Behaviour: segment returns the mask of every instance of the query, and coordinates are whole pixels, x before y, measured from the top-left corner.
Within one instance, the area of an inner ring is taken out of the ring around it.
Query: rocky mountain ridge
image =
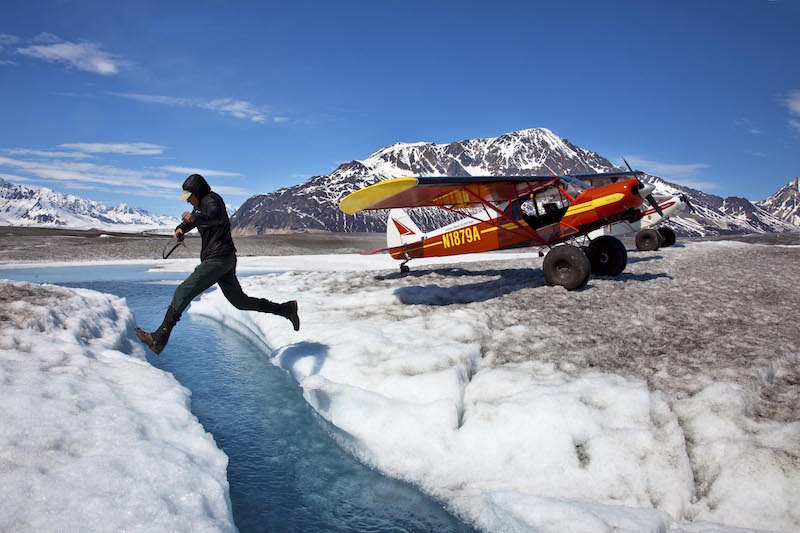
[[[74,195],[61,193],[45,188],[36,188],[13,184],[0,178],[0,225],[13,226],[29,226],[58,227],[72,229],[85,229],[94,228],[118,231],[135,231],[156,230],[175,227],[179,222],[177,218],[152,214],[142,209],[124,204],[120,204],[110,208],[103,204]]]
[[[770,213],[774,216],[784,221],[800,227],[800,177],[794,177],[789,183],[767,199],[755,203],[760,208]]]
[[[364,212],[352,216],[343,214],[338,208],[339,201],[349,193],[388,178],[411,175],[438,176],[463,176],[579,174],[623,170],[595,152],[576,146],[545,128],[537,128],[508,133],[498,137],[467,140],[445,144],[423,143],[396,143],[379,150],[363,160],[355,160],[341,165],[330,175],[314,176],[303,184],[252,197],[241,206],[232,218],[233,231],[242,234],[256,234],[281,231],[385,232],[386,212]],[[703,236],[746,233],[785,232],[800,231],[791,220],[774,215],[771,205],[756,205],[743,198],[723,198],[668,182],[656,176],[647,176],[646,180],[656,185],[656,195],[686,194],[697,210],[672,219],[671,224],[678,234]],[[458,216],[440,209],[426,208],[412,210],[412,216],[424,231],[454,221]],[[780,200],[790,206],[792,200]]]

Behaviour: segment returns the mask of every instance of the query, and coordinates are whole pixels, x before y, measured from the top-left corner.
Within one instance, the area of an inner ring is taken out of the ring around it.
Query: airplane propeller
[[[681,198],[687,205],[692,213],[697,213],[697,211],[694,206],[690,202],[688,197],[684,194],[683,195],[682,193]]]
[[[640,181],[640,189],[639,193],[642,197],[642,198],[646,199],[649,203],[660,216],[664,219],[664,214],[657,202],[651,193],[655,190],[655,185],[645,184]],[[628,168],[630,172],[633,172],[632,168],[625,159],[623,156],[623,160]]]

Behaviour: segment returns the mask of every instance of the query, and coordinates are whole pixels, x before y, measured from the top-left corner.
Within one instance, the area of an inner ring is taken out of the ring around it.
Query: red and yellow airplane
[[[651,193],[655,187],[638,181],[643,172],[628,172],[557,176],[425,177],[402,177],[386,180],[351,193],[340,201],[340,210],[350,215],[367,210],[391,210],[387,225],[387,248],[368,252],[388,251],[392,257],[403,261],[400,272],[408,272],[407,262],[414,258],[446,256],[529,246],[550,247],[542,266],[548,284],[563,286],[569,290],[581,288],[587,283],[590,273],[615,276],[623,271],[627,262],[627,251],[619,240],[610,236],[599,237],[582,249],[568,242],[604,225],[622,220],[635,221],[642,217],[641,206],[646,199],[658,209]],[[428,233],[422,232],[402,208],[437,207],[462,215],[463,219]],[[583,180],[600,178],[615,182],[593,188]]]

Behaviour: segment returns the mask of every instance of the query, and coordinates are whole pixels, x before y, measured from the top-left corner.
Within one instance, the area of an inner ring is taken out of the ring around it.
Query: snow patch
[[[170,375],[151,366],[131,334],[135,321],[123,299],[91,291],[0,280],[0,480],[0,531],[47,530],[83,531],[156,530],[235,531],[226,476],[227,459],[189,410],[189,392]]]

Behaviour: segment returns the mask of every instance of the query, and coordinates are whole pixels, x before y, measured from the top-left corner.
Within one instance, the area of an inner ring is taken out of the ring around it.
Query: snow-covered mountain
[[[767,211],[776,217],[791,224],[800,226],[800,176],[795,178],[773,195],[766,199],[755,203],[758,207]]]
[[[330,175],[314,176],[303,184],[252,197],[241,206],[232,218],[232,227],[239,233],[260,233],[278,230],[313,230],[355,232],[360,231],[385,231],[386,212],[367,212],[349,216],[338,210],[339,201],[350,192],[388,178],[411,175],[442,176],[579,174],[623,170],[596,153],[576,146],[545,128],[537,128],[508,133],[494,138],[468,140],[446,144],[420,143],[396,143],[377,151],[364,160],[355,160],[341,165]],[[776,217],[770,207],[754,205],[744,198],[723,198],[671,183],[655,176],[645,178],[657,186],[656,194],[686,194],[697,209],[697,213],[687,213],[673,219],[672,225],[679,235],[714,235],[743,233],[800,231],[782,216]],[[412,214],[422,229],[431,229],[455,220],[455,215],[439,209],[414,209]]]
[[[100,203],[72,195],[56,192],[46,188],[36,188],[12,184],[0,178],[0,225],[11,226],[30,226],[57,227],[73,229],[86,229],[93,228],[117,231],[134,231],[157,230],[167,228],[172,229],[179,223],[178,218],[152,214],[144,210],[124,204],[110,208]]]
[[[575,146],[546,129],[539,128],[513,132],[494,138],[468,140],[446,144],[420,143],[396,143],[374,153],[364,160],[344,163],[328,176],[314,176],[303,184],[252,197],[239,208],[232,220],[233,227],[240,233],[260,233],[271,230],[319,230],[353,232],[360,231],[385,231],[386,214],[382,212],[359,213],[354,216],[345,215],[337,208],[341,198],[358,189],[388,178],[411,175],[441,176],[546,174],[559,173],[584,173],[610,171],[616,168],[611,162],[595,153]],[[422,228],[431,228],[456,219],[457,216],[436,208],[415,210],[414,216]]]
[[[690,236],[706,236],[755,233],[787,233],[800,232],[800,227],[777,217],[771,210],[740,197],[730,197],[724,198],[668,182],[656,176],[647,175],[643,178],[656,186],[655,196],[670,196],[683,193],[695,208],[695,212],[685,211],[679,215],[670,219],[669,224],[679,235]]]

